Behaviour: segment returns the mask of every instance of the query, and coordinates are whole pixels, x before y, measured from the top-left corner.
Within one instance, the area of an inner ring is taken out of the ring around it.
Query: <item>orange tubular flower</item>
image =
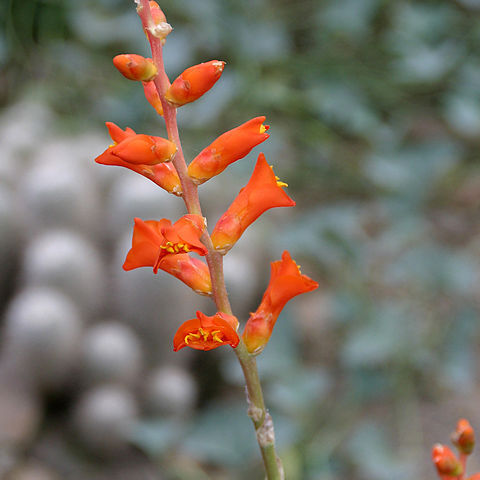
[[[260,153],[255,168],[248,183],[240,192],[228,209],[218,221],[213,231],[211,236],[213,244],[216,250],[223,254],[233,247],[235,243],[241,236],[247,227],[256,220],[259,216],[270,208],[295,206],[295,202],[281,188],[288,185],[280,181],[266,161],[264,155]]]
[[[180,76],[176,78],[167,91],[165,97],[167,101],[176,107],[195,101],[212,88],[220,77],[224,68],[225,62],[216,60],[213,60],[208,62],[199,64],[186,69]]]
[[[435,444],[432,450],[432,460],[435,466],[440,477],[457,477],[463,473],[463,468],[460,462],[456,456],[449,447],[441,444]]]
[[[269,284],[264,294],[261,302],[256,312],[252,313],[245,327],[243,338],[249,352],[256,354],[262,351],[272,334],[273,328],[280,313],[288,301],[297,295],[311,291],[318,287],[318,283],[309,278],[308,276],[301,274],[300,269],[296,263],[292,260],[288,251],[284,251],[282,255],[282,259],[271,263],[271,275]]]
[[[205,229],[205,225],[202,217],[198,215],[185,215],[172,225],[169,220],[163,219],[159,221],[151,220],[144,221],[135,217],[135,222],[132,241],[132,246],[127,255],[123,268],[128,271],[140,267],[152,267],[155,274],[159,269],[166,271],[185,283],[198,293],[209,295],[212,290],[208,267],[202,261],[190,257],[187,253],[191,251],[206,256],[207,250],[199,239]]]
[[[177,351],[187,346],[194,349],[208,351],[223,345],[230,345],[234,348],[238,347],[239,339],[237,332],[238,324],[238,320],[234,316],[219,312],[213,316],[208,316],[197,310],[196,314],[197,318],[189,320],[183,323],[177,331],[173,341],[174,351]]]
[[[153,80],[156,76],[158,72],[156,67],[152,60],[136,54],[123,54],[113,57],[113,64],[122,75],[128,79],[135,81],[143,81],[147,82]]]
[[[160,98],[155,85],[153,81],[147,82],[142,82],[145,96],[147,100],[160,116],[163,116],[163,109]]]
[[[115,143],[94,160],[99,164],[120,166],[128,168],[144,176],[169,192],[178,195],[182,195],[181,183],[175,168],[172,163],[159,163],[152,165],[147,163],[131,162],[118,156],[118,150],[114,149],[127,142],[131,139],[138,136],[133,130],[127,127],[124,131],[112,122],[107,122],[106,125],[112,139]],[[170,142],[173,147],[169,145],[169,149],[174,152],[173,148],[177,148]],[[147,154],[151,157],[155,153],[149,152],[147,147]],[[143,162],[144,158],[137,157]],[[145,134],[139,137],[147,137]],[[150,137],[156,139],[161,137]],[[134,146],[130,142],[130,147]],[[117,151],[117,156],[114,152]]]
[[[188,174],[196,184],[201,184],[224,171],[230,164],[244,157],[256,146],[266,140],[270,136],[265,132],[269,129],[269,125],[262,125],[266,118],[265,116],[261,116],[252,119],[241,125],[221,135],[211,144],[203,150],[190,164],[188,168]]]
[[[467,455],[471,454],[474,448],[475,442],[475,434],[473,429],[468,420],[464,419],[460,419],[457,424],[456,430],[452,434],[451,439],[454,444],[460,452]]]

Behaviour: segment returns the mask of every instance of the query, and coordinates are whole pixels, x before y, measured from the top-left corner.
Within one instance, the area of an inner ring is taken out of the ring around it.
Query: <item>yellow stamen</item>
[[[261,133],[259,134],[265,133],[266,129],[266,127],[262,124],[260,127],[259,133]]]
[[[212,339],[215,341],[219,343],[223,343],[223,341],[219,336],[219,334],[222,332],[220,331],[221,330],[211,331]]]
[[[199,333],[203,336],[203,340],[206,341],[207,341],[209,336],[209,332],[207,332],[200,327],[198,331],[199,331]]]
[[[277,182],[276,182],[279,187],[288,187],[288,184],[279,180],[281,179],[277,176],[275,176],[275,178]]]
[[[184,339],[185,342],[188,346],[189,341],[193,341],[198,340],[201,336],[200,334],[196,333],[191,333],[187,335],[186,335]]]

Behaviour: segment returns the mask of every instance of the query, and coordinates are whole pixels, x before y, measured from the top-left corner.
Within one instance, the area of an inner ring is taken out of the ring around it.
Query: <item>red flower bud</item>
[[[270,136],[265,132],[269,129],[269,125],[262,125],[266,117],[261,116],[252,119],[241,125],[219,136],[214,142],[204,149],[200,153],[190,164],[188,168],[188,174],[196,184],[200,184],[217,175],[227,168],[228,165],[244,157],[257,145],[266,140]]]
[[[208,316],[197,310],[196,314],[197,318],[189,320],[183,323],[175,334],[173,343],[175,352],[187,346],[194,349],[208,351],[223,345],[230,345],[234,348],[238,346],[239,338],[236,332],[238,325],[238,320],[233,316],[222,312],[218,312],[213,316]]]
[[[299,266],[292,260],[288,251],[284,251],[282,255],[282,259],[271,263],[271,274],[269,284],[264,294],[261,302],[255,313],[252,313],[245,327],[243,338],[249,352],[256,354],[262,351],[271,336],[274,326],[279,315],[287,302],[296,296],[313,290],[318,287],[318,283],[308,277],[308,276],[301,274]]]
[[[468,455],[472,453],[475,443],[475,435],[474,431],[467,419],[460,419],[457,424],[456,430],[452,434],[451,439],[454,444],[461,453]]]
[[[432,450],[432,460],[438,472],[439,476],[448,476],[455,477],[461,475],[463,472],[463,468],[460,462],[456,456],[449,447],[441,444],[435,444]]]
[[[155,156],[161,152],[162,148],[151,150],[152,146],[164,144],[167,156],[175,147],[173,143],[159,137],[149,137],[145,135],[140,137],[147,137],[146,145],[140,141],[140,150],[131,150],[136,144],[130,144],[130,148],[127,155],[122,158],[118,155],[118,151],[114,148],[125,142],[132,141],[128,139],[138,136],[133,130],[127,127],[125,131],[113,123],[107,121],[106,125],[112,139],[115,143],[108,148],[99,156],[95,160],[98,164],[121,166],[141,174],[169,192],[178,195],[182,195],[181,183],[173,163],[158,163],[159,159]],[[134,161],[126,161],[132,157]],[[151,162],[157,162],[157,164],[151,164]]]
[[[122,54],[114,57],[113,61],[114,65],[124,77],[131,80],[138,81],[145,81],[147,82],[153,80],[157,74],[157,69],[152,60],[136,54]]]
[[[165,95],[166,100],[174,106],[178,107],[196,100],[208,91],[216,82],[220,78],[226,62],[215,60],[204,63],[198,64],[187,69],[178,77],[175,80],[167,91]]]
[[[155,85],[153,81],[148,82],[142,82],[145,96],[147,100],[160,116],[163,116],[163,109],[161,101],[157,90]]]
[[[215,249],[221,253],[226,253],[242,235],[246,228],[268,209],[276,207],[285,207],[294,206],[295,202],[284,192],[283,188],[286,184],[278,180],[273,171],[266,161],[264,155],[260,154],[258,158],[256,166],[248,183],[240,192],[228,209],[217,222],[211,236]]]

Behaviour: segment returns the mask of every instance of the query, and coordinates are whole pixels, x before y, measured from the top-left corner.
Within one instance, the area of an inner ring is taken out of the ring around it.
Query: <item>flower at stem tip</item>
[[[211,61],[195,65],[185,70],[181,75],[176,78],[167,91],[164,98],[173,106],[178,107],[194,101],[210,90],[220,77],[224,68],[225,62],[216,60]]]
[[[237,127],[222,134],[212,143],[200,152],[189,165],[188,169],[188,173],[191,179],[197,184],[201,184],[224,171],[230,164],[244,157],[256,146],[266,140],[270,136],[265,132],[269,129],[269,125],[262,125],[266,118],[265,116],[260,116],[252,119]]]
[[[132,241],[132,246],[128,253],[123,266],[124,270],[130,270],[141,267],[152,267],[154,273],[163,270],[179,279],[200,294],[210,295],[212,291],[211,279],[207,265],[198,259],[190,257],[187,253],[194,252],[203,256],[208,252],[205,246],[200,242],[200,238],[205,228],[204,218],[198,215],[185,215],[172,225],[170,220],[164,219],[159,221],[151,220],[144,221],[138,218],[135,219]]]
[[[463,468],[461,463],[457,457],[449,447],[441,444],[435,444],[432,450],[432,460],[437,470],[439,476],[444,477],[457,477],[463,473]]]
[[[461,453],[468,455],[472,453],[475,443],[475,434],[473,429],[468,420],[464,419],[460,419],[457,424],[456,430],[451,434],[451,439],[453,443]]]
[[[223,345],[229,345],[234,348],[238,346],[239,338],[236,331],[238,327],[238,321],[236,317],[222,312],[218,312],[212,316],[208,316],[197,310],[196,314],[197,318],[186,321],[180,326],[175,335],[173,341],[174,351],[177,351],[187,346],[194,349],[208,351]]]
[[[242,337],[246,345],[248,351],[253,354],[257,354],[261,352],[267,343],[272,333],[274,326],[279,315],[287,302],[296,296],[313,290],[318,287],[318,283],[301,273],[299,266],[292,259],[288,251],[284,251],[282,255],[282,259],[271,263],[271,272],[270,281],[259,306],[256,311],[252,313],[247,323]]]
[[[252,223],[263,213],[269,209],[276,207],[288,207],[295,206],[295,203],[282,188],[288,185],[280,181],[266,161],[265,157],[262,152],[258,158],[255,168],[248,183],[239,193],[227,210],[218,221],[211,235],[213,245],[218,252],[224,254],[230,250],[246,229]]]
[[[182,195],[181,183],[177,172],[173,164],[169,162],[158,163],[161,156],[160,152],[164,149],[163,155],[167,157],[167,160],[172,158],[176,151],[175,145],[167,140],[160,137],[149,137],[146,135],[137,135],[130,127],[123,130],[115,124],[111,122],[105,122],[114,144],[109,147],[99,156],[95,160],[98,164],[108,165],[121,166],[129,169],[144,176],[169,192],[178,195]],[[163,144],[164,147],[152,150],[152,146]],[[142,145],[142,142],[147,142]]]

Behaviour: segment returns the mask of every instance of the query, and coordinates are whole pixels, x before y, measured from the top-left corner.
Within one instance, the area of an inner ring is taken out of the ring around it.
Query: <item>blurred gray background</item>
[[[242,321],[255,309],[268,282],[269,264],[288,248],[305,273],[320,282],[319,290],[293,300],[281,315],[270,343],[259,361],[267,402],[276,423],[277,440],[289,480],[396,480],[437,477],[430,463],[431,444],[446,441],[458,418],[464,416],[480,429],[479,349],[480,65],[480,1],[476,0],[250,0],[166,0],[160,3],[174,29],[165,46],[166,66],[171,79],[193,64],[214,59],[228,62],[221,80],[201,100],[178,111],[185,154],[189,160],[220,134],[255,116],[266,115],[272,138],[200,189],[211,228],[250,176],[257,153],[264,150],[298,207],[268,212],[247,231],[225,260],[227,282],[236,314]],[[121,267],[130,244],[133,218],[175,220],[184,213],[182,202],[131,171],[94,164],[94,160],[110,143],[104,123],[109,120],[142,133],[164,135],[164,127],[144,98],[141,86],[118,75],[110,60],[118,53],[150,54],[131,0],[3,0],[0,4],[0,260],[1,352],[0,357],[0,478],[11,480],[263,479],[252,426],[248,420],[240,371],[230,350],[172,352],[172,337],[178,325],[199,309],[211,315],[214,307],[172,277],[146,269],[124,272]],[[471,472],[480,469],[480,462],[472,459]]]

